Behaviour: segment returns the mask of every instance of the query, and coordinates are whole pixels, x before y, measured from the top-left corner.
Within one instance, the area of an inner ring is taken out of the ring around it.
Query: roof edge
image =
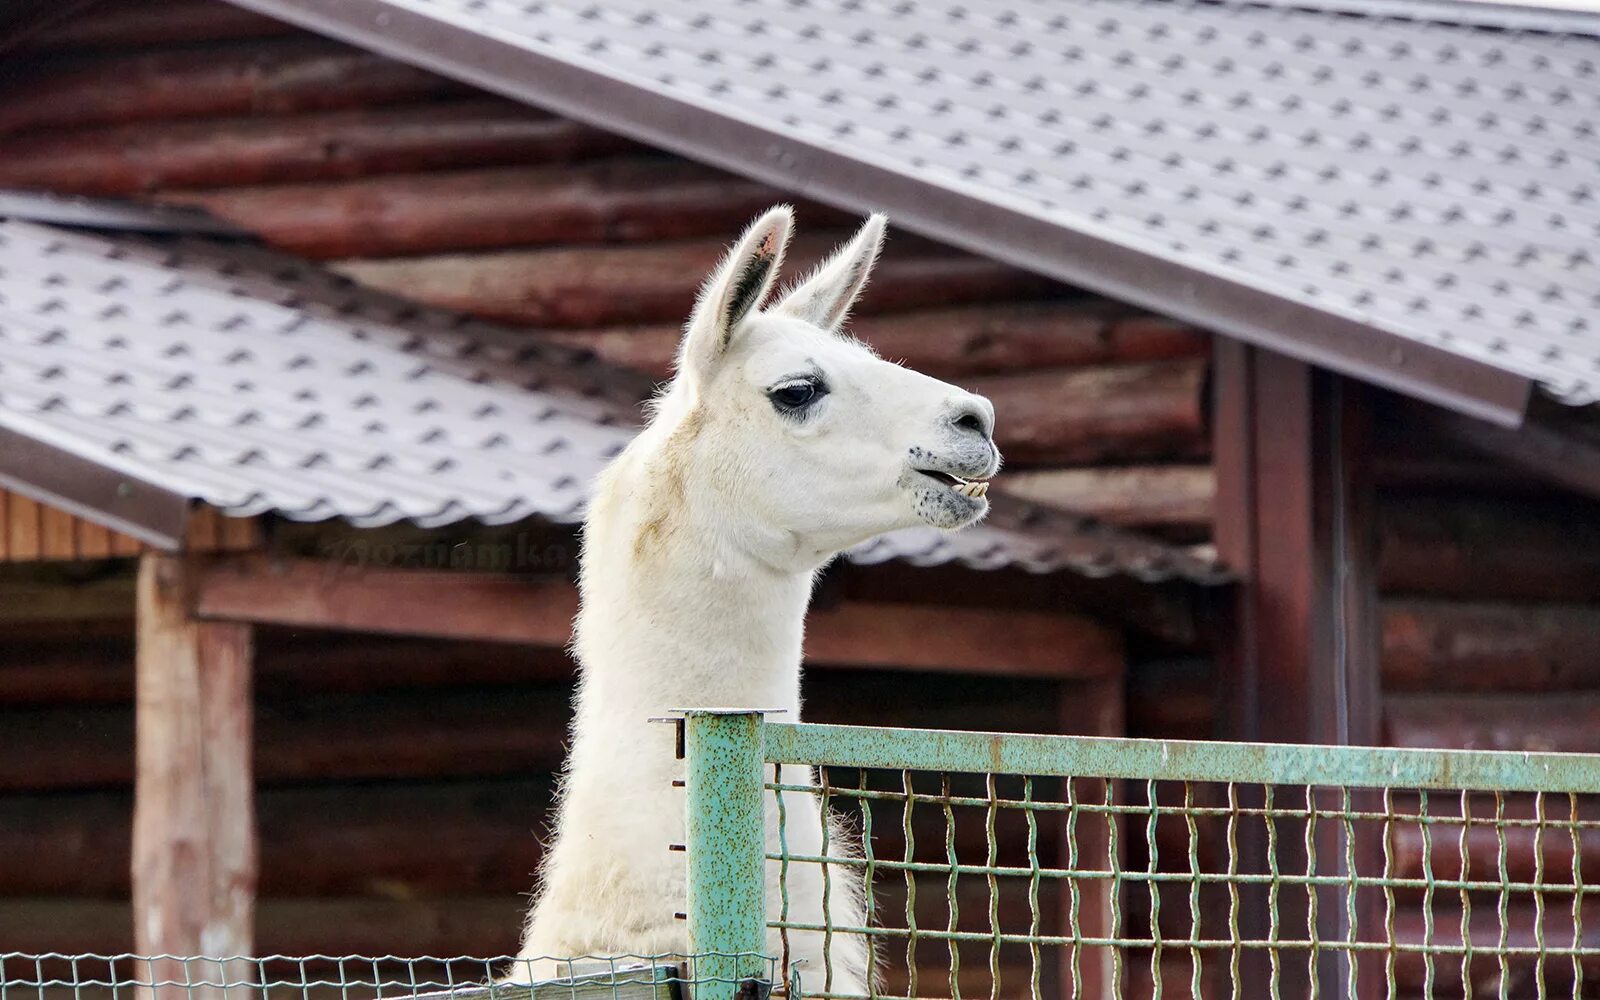
[[[1600,15],[1578,7],[1527,2],[1523,0],[1230,0],[1235,4],[1295,10],[1358,15],[1377,19],[1422,21],[1477,28],[1600,36]]]
[[[45,443],[16,430],[0,427],[0,487],[108,528],[165,551],[181,550],[191,501],[186,496]]]
[[[686,101],[658,94],[599,71],[522,48],[517,44],[384,0],[345,0],[334,6],[318,0],[228,0],[235,4],[658,147],[853,211],[885,211],[909,231],[1119,299],[1502,426],[1520,427],[1534,380],[1427,345],[1412,342],[1349,318],[1303,306],[1248,284],[1168,260],[1093,233],[1065,229],[1027,213],[924,182],[909,182],[901,174]]]

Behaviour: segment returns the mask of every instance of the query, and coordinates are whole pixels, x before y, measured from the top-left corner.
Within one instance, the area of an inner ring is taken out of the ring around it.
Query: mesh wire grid
[[[505,957],[422,957],[323,955],[238,958],[117,954],[29,954],[0,952],[0,1000],[289,1000],[370,1000],[423,997],[433,1000],[671,1000],[719,982],[703,963],[685,963],[683,956],[647,955],[559,959],[554,968],[557,979],[548,979],[551,967],[537,959]],[[776,963],[761,956],[718,956],[753,959],[773,969]]]
[[[768,724],[762,786],[778,823],[764,856],[779,890],[765,902],[785,982],[791,948],[804,935],[871,939],[880,974],[864,995],[873,998],[1072,997],[1600,997],[1600,757],[1259,746],[1250,767],[1230,767],[1215,745],[1046,738],[1018,754],[1006,743],[1040,738],[903,732],[891,747],[869,730]],[[838,894],[865,882],[864,921],[846,923],[802,898],[804,891]],[[1070,775],[1086,747],[1103,756],[1133,747],[1147,759]],[[825,967],[802,977],[805,996],[851,997]],[[797,756],[822,766],[816,783],[796,778]],[[953,736],[990,764],[964,764],[949,743]],[[799,831],[827,815],[816,838]],[[1010,766],[1027,757],[1040,767]]]

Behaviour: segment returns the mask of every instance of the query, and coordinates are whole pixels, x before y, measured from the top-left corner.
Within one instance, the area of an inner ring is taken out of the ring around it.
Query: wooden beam
[[[132,873],[135,951],[143,954],[238,956],[251,954],[257,858],[251,755],[250,629],[240,624],[197,622],[190,613],[193,566],[180,557],[149,553],[142,558],[137,586],[136,721],[136,762]],[[190,1000],[194,995],[181,985],[153,989],[156,1000]],[[169,961],[157,977],[182,982],[185,969]],[[202,996],[221,998],[221,990],[200,989]]]
[[[1213,442],[1217,471],[1216,537],[1220,556],[1246,578],[1230,614],[1232,629],[1219,660],[1223,675],[1226,734],[1232,739],[1349,744],[1376,744],[1380,737],[1376,530],[1369,427],[1357,385],[1281,355],[1224,341],[1217,345]],[[1262,871],[1267,849],[1258,831],[1247,829],[1239,847],[1245,870]],[[1322,934],[1343,936],[1346,910],[1331,896],[1318,907]],[[1268,971],[1261,955],[1250,955],[1240,968],[1251,993],[1265,992]],[[1244,934],[1257,936],[1267,927],[1264,900],[1251,900],[1240,917]],[[1344,858],[1337,830],[1328,829],[1328,842],[1317,844],[1320,858]],[[1290,925],[1305,922],[1304,900],[1292,900],[1280,918]],[[1350,973],[1344,962],[1330,960],[1322,971],[1330,983],[1341,983]],[[1356,844],[1358,867],[1370,869],[1374,844]],[[1372,962],[1355,972],[1362,993],[1371,990]],[[1291,845],[1277,861],[1282,865],[1304,864]],[[1239,804],[1247,809],[1260,803],[1247,788]],[[1357,918],[1371,927],[1372,913]]]
[[[565,580],[527,580],[505,575],[424,570],[356,569],[329,562],[248,556],[216,561],[202,570],[195,595],[195,614],[203,619],[405,635],[498,641],[539,646],[565,646],[578,605],[577,587]],[[1025,677],[1084,678],[1105,676],[1121,669],[1120,639],[1116,632],[1084,617],[1048,612],[883,602],[849,602],[814,610],[808,620],[807,659],[808,664],[975,672]]]
[[[1215,450],[1218,458],[1217,541],[1220,556],[1245,576],[1233,642],[1249,660],[1228,659],[1230,699],[1234,702],[1230,737],[1294,742],[1373,743],[1378,733],[1377,541],[1367,428],[1358,386],[1282,356],[1229,344],[1217,347]]]

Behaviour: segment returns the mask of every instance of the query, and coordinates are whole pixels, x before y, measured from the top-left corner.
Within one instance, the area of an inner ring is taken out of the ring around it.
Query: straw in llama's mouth
[[[946,472],[934,470],[919,469],[915,470],[948,486],[951,490],[969,498],[976,499],[986,496],[989,485],[989,479],[965,479]]]

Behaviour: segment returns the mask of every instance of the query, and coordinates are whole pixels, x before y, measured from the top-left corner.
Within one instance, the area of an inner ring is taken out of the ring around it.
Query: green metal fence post
[[[697,957],[694,972],[696,1000],[759,1000],[770,990],[771,963],[764,957],[766,930],[764,879],[763,753],[761,713],[697,710],[687,712],[684,724],[687,773],[688,926],[691,949]]]

